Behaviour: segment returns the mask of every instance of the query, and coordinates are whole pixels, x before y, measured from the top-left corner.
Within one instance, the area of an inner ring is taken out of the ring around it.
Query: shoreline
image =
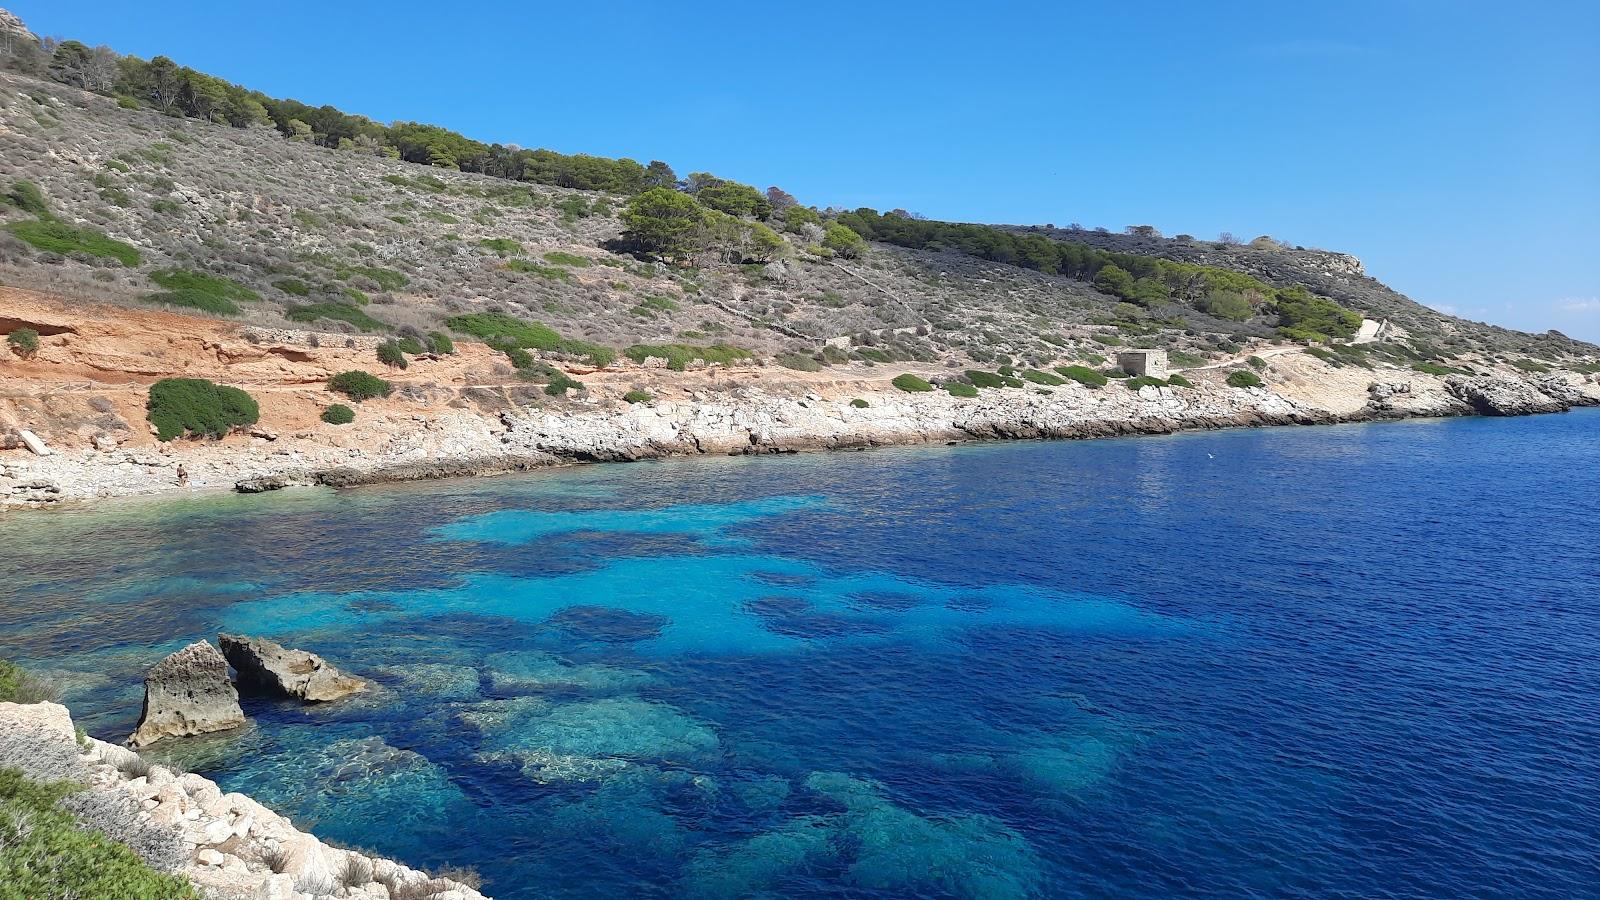
[[[684,457],[757,455],[1010,440],[1078,440],[1271,426],[1344,424],[1398,419],[1537,414],[1600,405],[1600,385],[1547,376],[1539,382],[1513,376],[1437,377],[1406,373],[1367,372],[1355,380],[1366,386],[1358,395],[1355,383],[1314,382],[1316,405],[1290,391],[1199,384],[1193,388],[1090,389],[1074,383],[1051,389],[996,389],[970,401],[942,393],[904,394],[880,384],[852,399],[768,392],[754,383],[718,395],[683,388],[691,399],[610,407],[513,408],[491,417],[475,410],[449,409],[434,417],[418,416],[377,448],[328,446],[307,435],[168,444],[149,449],[59,451],[47,456],[0,454],[0,508],[79,508],[114,499],[190,497],[224,491],[256,493],[297,486],[349,487],[448,478],[484,477],[572,465]]]

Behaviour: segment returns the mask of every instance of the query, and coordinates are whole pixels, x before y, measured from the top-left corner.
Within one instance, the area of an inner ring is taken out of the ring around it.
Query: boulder
[[[237,692],[228,677],[228,662],[216,648],[206,641],[198,641],[169,656],[151,669],[145,678],[145,701],[139,724],[128,740],[129,745],[136,748],[146,746],[164,738],[196,735],[234,728],[244,724],[246,720],[239,704]]]
[[[302,650],[288,649],[270,640],[224,634],[219,636],[223,654],[238,673],[240,685],[258,691],[279,694],[309,702],[322,702],[334,700],[365,690],[368,686],[364,680],[345,674],[315,654]]]

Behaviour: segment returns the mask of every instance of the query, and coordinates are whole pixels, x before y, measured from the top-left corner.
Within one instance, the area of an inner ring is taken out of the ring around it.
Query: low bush
[[[433,331],[428,334],[427,348],[430,352],[441,355],[453,355],[456,350],[452,339],[441,332]]]
[[[186,434],[198,436],[219,437],[236,428],[254,424],[260,419],[258,403],[246,392],[237,388],[219,385],[207,380],[190,378],[168,378],[157,382],[150,387],[147,405],[148,420],[156,427],[158,441],[169,441]]]
[[[658,296],[650,296],[645,298],[637,305],[630,309],[630,313],[637,316],[648,318],[653,318],[656,313],[673,311],[679,309],[678,304],[669,298]]]
[[[408,285],[410,281],[409,277],[403,273],[389,269],[377,267],[348,267],[337,270],[336,277],[340,280],[347,280],[354,276],[362,276],[376,283],[383,291],[393,291],[398,290]]]
[[[676,344],[663,345],[634,345],[624,349],[624,354],[636,363],[643,364],[645,360],[652,357],[665,359],[670,370],[681,371],[691,362],[698,360],[710,364],[730,364],[734,362],[754,358],[749,350],[722,344],[703,346]]]
[[[372,398],[387,397],[393,388],[390,382],[365,371],[359,370],[352,370],[333,376],[328,383],[330,390],[340,393],[357,402]]]
[[[586,257],[571,253],[560,251],[553,251],[544,253],[543,257],[546,261],[560,265],[564,265],[576,267],[587,267],[592,265],[592,261]]]
[[[533,274],[551,280],[570,281],[573,275],[568,271],[559,267],[542,265],[528,260],[520,259],[510,259],[505,264],[506,270],[528,274]]]
[[[1157,387],[1166,386],[1167,382],[1162,379],[1150,376],[1140,376],[1127,379],[1124,384],[1129,390],[1137,390],[1143,387]]]
[[[516,347],[563,353],[587,358],[591,363],[604,368],[616,359],[616,351],[611,348],[565,338],[541,323],[527,321],[502,313],[476,313],[451,317],[445,324],[455,331],[475,336],[501,349],[508,345]]]
[[[1179,387],[1190,388],[1194,387],[1193,383],[1183,376],[1178,374],[1174,374],[1167,379],[1167,383],[1172,386]]]
[[[274,287],[283,292],[294,296],[303,297],[309,296],[312,290],[311,285],[297,278],[285,278],[276,280],[272,283]]]
[[[1027,381],[1037,384],[1049,386],[1058,386],[1065,383],[1064,379],[1052,374],[1037,370],[1029,369],[1023,372],[1021,377]]]
[[[1095,388],[1104,387],[1108,382],[1108,378],[1103,374],[1090,368],[1079,365],[1056,367],[1057,372],[1066,378],[1084,385]]]
[[[425,348],[421,340],[414,336],[406,335],[395,339],[394,343],[398,346],[403,353],[411,355],[419,355],[425,352]]]
[[[630,390],[623,396],[623,400],[630,404],[634,404],[650,402],[653,398],[651,394],[642,390]]]
[[[41,219],[50,219],[52,215],[44,198],[37,185],[30,181],[21,180],[14,182],[10,190],[4,197],[5,202]]]
[[[946,391],[953,396],[963,398],[973,398],[977,397],[979,393],[977,388],[970,384],[952,381],[945,385]]]
[[[893,386],[902,391],[914,393],[932,391],[933,387],[928,381],[914,374],[906,373],[895,377],[892,381]]]
[[[78,228],[53,219],[41,219],[10,223],[4,227],[17,237],[39,249],[66,255],[82,253],[98,257],[115,259],[126,267],[138,267],[141,258],[138,250],[130,245],[113,239],[100,232],[85,228]]]
[[[308,323],[323,319],[345,322],[364,332],[384,331],[389,330],[390,326],[370,316],[358,307],[338,302],[324,302],[320,303],[292,305],[286,308],[284,314],[287,319],[297,322]]]
[[[226,298],[192,288],[184,288],[179,290],[148,293],[139,298],[144,302],[193,309],[220,315],[237,315],[242,311],[234,302]]]
[[[1169,352],[1169,360],[1172,365],[1184,368],[1189,368],[1202,365],[1206,362],[1205,357],[1192,352],[1177,350]]]
[[[66,781],[43,785],[29,780],[17,768],[0,769],[0,837],[4,837],[0,861],[0,896],[21,898],[44,897],[115,897],[142,900],[198,900],[199,895],[184,879],[156,871],[130,849],[98,831],[84,827],[61,802],[80,789]]]
[[[409,364],[401,344],[397,341],[389,340],[378,345],[376,354],[379,361],[389,366],[405,370]]]
[[[523,245],[514,239],[506,238],[487,238],[479,241],[479,245],[503,257],[523,253]]]
[[[1230,386],[1240,388],[1260,387],[1263,382],[1255,373],[1245,370],[1237,370],[1227,376],[1226,383]]]
[[[551,368],[548,373],[549,381],[544,389],[546,395],[558,397],[562,396],[569,390],[583,391],[585,387],[582,382],[573,379],[564,372]]]
[[[324,410],[320,419],[325,423],[335,425],[344,425],[352,423],[355,417],[354,410],[349,406],[342,404],[333,404]]]
[[[863,409],[870,407],[870,403],[862,398],[855,398],[850,401],[850,406],[854,408]]]
[[[981,388],[1020,387],[1024,384],[1020,379],[1006,375],[986,372],[979,370],[967,370],[965,374],[974,386]]]
[[[1094,334],[1091,339],[1103,345],[1112,346],[1118,346],[1123,344],[1122,338],[1116,335],[1104,334]]]
[[[257,292],[230,278],[176,268],[169,268],[153,272],[149,278],[159,286],[169,291],[193,291],[236,302],[258,302],[261,298]]]
[[[801,371],[813,372],[822,370],[822,363],[808,355],[800,353],[781,353],[775,358],[775,362],[779,365],[786,368]]]
[[[1529,359],[1516,359],[1511,363],[1514,367],[1524,371],[1535,373],[1547,373],[1553,370],[1551,366]]]
[[[1267,368],[1268,362],[1261,357],[1256,355],[1252,355],[1247,359],[1247,363],[1253,368],[1259,371]]]
[[[1425,374],[1440,376],[1456,373],[1458,370],[1451,367],[1429,362],[1419,362],[1414,364],[1410,367],[1415,371]]]
[[[11,332],[7,337],[7,343],[13,353],[21,359],[31,359],[37,352],[39,348],[39,335],[36,330],[29,328],[20,328]]]

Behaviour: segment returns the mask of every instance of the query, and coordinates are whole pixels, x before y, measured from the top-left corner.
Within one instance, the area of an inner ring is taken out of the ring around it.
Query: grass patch
[[[813,372],[822,370],[822,363],[809,355],[793,352],[780,354],[775,357],[775,362],[782,367],[799,371]]]
[[[345,322],[365,332],[387,331],[390,326],[373,318],[356,306],[337,302],[323,302],[323,303],[291,305],[285,311],[284,316],[293,322],[310,323],[321,319]]]
[[[652,318],[658,312],[670,312],[679,309],[678,304],[669,298],[660,296],[649,296],[630,309],[630,313],[637,316]]]
[[[572,281],[572,274],[565,269],[553,266],[548,266],[524,259],[510,259],[504,264],[507,270],[520,273],[533,274],[551,280]]]
[[[1174,374],[1168,378],[1167,383],[1172,386],[1177,387],[1190,388],[1194,387],[1193,383],[1182,375]]]
[[[259,419],[259,406],[252,397],[241,389],[216,384],[205,379],[169,378],[157,382],[150,388],[147,405],[148,420],[156,427],[158,440],[165,442],[187,434],[197,436],[220,437],[238,427],[255,424]]]
[[[1121,337],[1114,335],[1097,333],[1091,336],[1091,339],[1100,344],[1110,346],[1119,346],[1124,343]]]
[[[1533,373],[1547,373],[1552,371],[1552,367],[1548,365],[1529,359],[1518,359],[1512,361],[1511,365],[1520,370]]]
[[[1441,376],[1458,373],[1459,369],[1430,362],[1423,361],[1423,362],[1414,363],[1411,367],[1415,372],[1437,376]]]
[[[979,394],[978,389],[972,385],[962,382],[948,382],[945,387],[948,393],[953,396],[961,398],[976,398]]]
[[[191,288],[178,290],[148,293],[139,298],[145,302],[194,309],[220,315],[237,315],[240,311],[239,307],[229,299]]]
[[[506,238],[486,238],[479,241],[479,245],[503,257],[523,253],[523,245],[514,239]]]
[[[0,659],[0,702],[11,702],[24,704],[59,700],[59,693],[52,684],[5,660]]]
[[[1263,384],[1262,380],[1253,372],[1246,370],[1237,370],[1227,376],[1226,383],[1230,386],[1240,388],[1258,387]]]
[[[284,278],[272,282],[273,286],[283,292],[294,296],[303,297],[309,296],[312,290],[311,285],[297,278]]]
[[[1023,386],[1022,380],[1012,376],[978,370],[968,370],[964,373],[974,386],[981,388],[1019,387]]]
[[[1021,376],[1025,380],[1037,384],[1049,386],[1057,386],[1065,384],[1065,379],[1052,374],[1037,370],[1030,369],[1024,371]]]
[[[357,266],[337,269],[336,276],[339,280],[347,280],[354,276],[362,276],[378,284],[383,291],[395,291],[403,288],[410,283],[410,277],[401,272],[381,267]]]
[[[929,392],[933,390],[933,386],[928,381],[914,374],[906,373],[895,377],[892,381],[893,386],[902,391],[912,393]]]
[[[137,249],[130,245],[113,239],[100,232],[85,228],[78,228],[53,219],[41,219],[11,223],[4,227],[18,238],[41,250],[67,255],[81,253],[97,257],[115,259],[126,267],[138,267],[141,258]]]

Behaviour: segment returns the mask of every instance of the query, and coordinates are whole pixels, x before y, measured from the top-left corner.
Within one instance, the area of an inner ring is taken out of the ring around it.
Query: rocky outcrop
[[[244,794],[223,792],[214,782],[193,773],[183,774],[144,761],[133,751],[88,737],[80,745],[67,709],[55,704],[0,704],[0,735],[26,737],[4,744],[11,756],[0,755],[0,765],[20,769],[27,778],[39,781],[73,780],[85,788],[73,797],[72,807],[113,806],[127,810],[115,829],[102,829],[107,836],[129,848],[153,867],[188,879],[203,896],[235,900],[270,898],[309,900],[313,897],[336,896],[350,900],[384,900],[404,896],[454,900],[485,900],[477,890],[451,879],[436,877],[393,861],[331,846]]]
[[[9,50],[24,43],[38,43],[38,39],[26,26],[21,18],[4,9],[0,9],[0,49]]]
[[[198,641],[172,654],[152,668],[146,676],[144,705],[138,725],[128,740],[130,746],[143,747],[165,738],[196,735],[225,730],[243,725],[246,719],[239,705],[237,692],[228,677],[228,662],[210,642]]]
[[[1570,403],[1550,396],[1524,380],[1491,376],[1473,376],[1451,375],[1446,380],[1447,390],[1481,415],[1498,416],[1516,416],[1565,411],[1572,407]]]
[[[308,702],[325,702],[339,699],[367,689],[367,682],[344,673],[315,654],[305,651],[286,648],[270,640],[224,634],[219,636],[223,654],[238,673],[239,684],[248,689],[285,696]]]
[[[1533,379],[1533,383],[1540,392],[1571,407],[1583,407],[1600,405],[1600,400],[1586,393],[1576,384],[1569,380],[1568,376],[1556,372]]]

